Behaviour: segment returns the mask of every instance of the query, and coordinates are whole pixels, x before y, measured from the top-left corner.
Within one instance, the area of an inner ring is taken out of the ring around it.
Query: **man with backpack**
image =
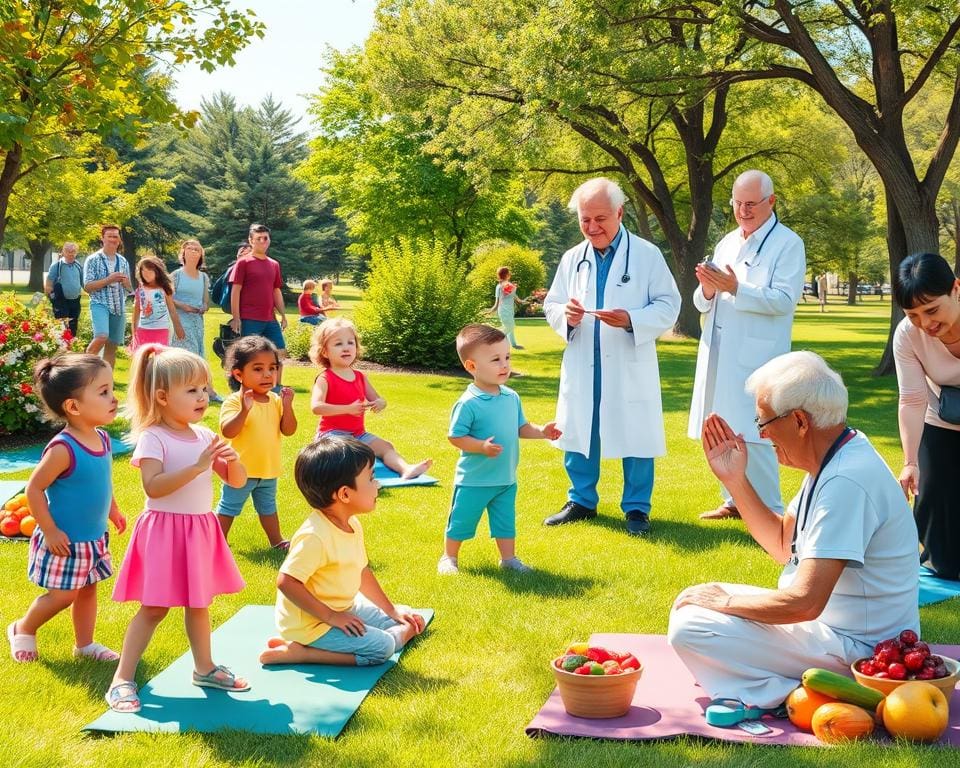
[[[73,242],[65,242],[62,248],[60,259],[52,264],[44,283],[44,290],[51,302],[55,319],[68,319],[68,326],[72,335],[76,338],[81,307],[80,297],[83,285],[83,270],[76,258],[79,246]]]

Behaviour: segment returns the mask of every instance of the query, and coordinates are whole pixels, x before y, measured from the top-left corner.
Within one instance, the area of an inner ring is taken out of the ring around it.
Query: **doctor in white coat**
[[[571,482],[568,499],[561,511],[543,521],[550,526],[596,517],[599,498],[597,489],[601,458],[622,458],[624,483],[621,505],[630,535],[644,535],[650,530],[649,515],[654,475],[652,458],[666,453],[655,339],[674,325],[680,310],[680,294],[659,249],[627,231],[622,225],[624,193],[614,181],[597,177],[581,185],[572,195],[569,208],[576,210],[585,241],[564,254],[543,307],[549,324],[565,340],[556,421],[564,435],[555,444],[565,451],[565,467]]]
[[[747,476],[766,506],[781,515],[783,511],[776,454],[770,442],[760,437],[755,418],[754,399],[745,391],[745,383],[750,374],[771,359],[790,351],[793,319],[797,301],[801,297],[806,266],[804,244],[799,236],[776,219],[773,183],[768,175],[756,169],[743,172],[734,182],[731,203],[738,228],[725,236],[716,246],[712,259],[695,269],[700,284],[693,295],[695,306],[706,315],[698,352],[694,388],[688,425],[688,437],[700,440],[704,421],[712,412],[720,415],[746,442],[748,453]],[[740,516],[728,490],[721,484],[721,505],[700,515],[701,519],[719,519]]]

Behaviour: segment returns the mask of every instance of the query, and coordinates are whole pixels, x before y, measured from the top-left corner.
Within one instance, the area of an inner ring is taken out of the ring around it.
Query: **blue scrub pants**
[[[600,472],[600,459],[601,449],[599,428],[600,422],[600,366],[595,362],[592,423],[589,456],[576,452],[565,452],[564,465],[572,486],[568,493],[569,500],[591,509],[597,509],[599,502],[597,488]],[[622,461],[624,480],[621,508],[624,513],[638,511],[649,513],[654,480],[654,458],[624,457]]]

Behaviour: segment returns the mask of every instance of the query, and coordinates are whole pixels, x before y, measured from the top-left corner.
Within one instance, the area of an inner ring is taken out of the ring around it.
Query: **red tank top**
[[[338,376],[329,369],[321,373],[327,384],[326,403],[333,405],[345,405],[353,403],[358,400],[366,400],[365,376],[359,371],[354,371],[355,377],[354,381],[347,381]],[[365,432],[364,415],[339,414],[341,415],[322,416],[318,429],[318,434],[332,430],[347,431],[358,437]]]

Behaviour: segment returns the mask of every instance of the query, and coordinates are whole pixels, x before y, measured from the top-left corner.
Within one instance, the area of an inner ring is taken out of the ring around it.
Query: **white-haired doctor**
[[[768,362],[749,377],[745,386],[754,397],[758,430],[773,443],[779,463],[808,472],[799,491],[781,518],[764,504],[746,476],[747,452],[745,441],[714,413],[704,423],[702,443],[710,468],[731,492],[750,534],[783,568],[776,590],[729,583],[699,584],[679,594],[669,618],[668,641],[711,699],[736,699],[749,707],[777,707],[796,686],[806,668],[821,667],[842,671],[857,658],[871,654],[874,644],[907,628],[919,629],[917,528],[898,482],[865,436],[846,425],[847,392],[841,379],[819,356],[807,351],[784,354]]]
[[[595,518],[599,501],[598,486],[601,458],[622,458],[624,485],[621,503],[628,533],[643,536],[650,530],[649,515],[654,476],[653,458],[666,453],[655,339],[674,325],[680,311],[680,295],[659,248],[627,231],[622,222],[625,197],[620,187],[610,179],[596,178],[581,185],[572,195],[569,208],[576,210],[585,241],[564,253],[544,305],[547,322],[566,342],[562,363],[556,421],[564,436],[555,443],[565,451],[565,467],[571,483],[567,501],[560,511],[544,520],[548,526]]]

